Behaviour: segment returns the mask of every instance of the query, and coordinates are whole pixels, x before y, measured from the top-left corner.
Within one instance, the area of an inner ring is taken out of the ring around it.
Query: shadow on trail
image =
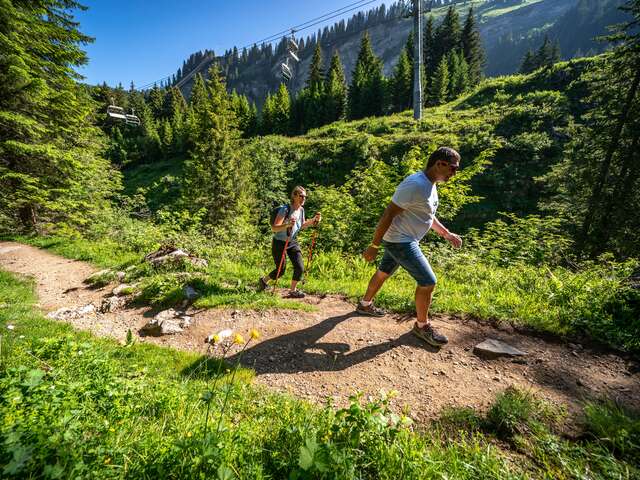
[[[428,346],[408,332],[395,339],[391,339],[381,343],[370,345],[351,351],[351,345],[347,343],[329,343],[319,341],[323,337],[340,323],[358,314],[352,313],[328,318],[313,326],[263,341],[248,349],[244,352],[240,360],[243,365],[254,369],[256,374],[283,373],[295,373],[317,371],[341,371],[360,363],[368,361],[400,345],[409,345],[426,349],[432,353],[440,350]],[[237,354],[228,359],[232,364],[239,359]]]
[[[225,359],[226,366],[235,365],[239,359],[242,366],[253,369],[257,375],[273,373],[297,373],[317,371],[341,371],[360,363],[368,361],[398,346],[408,345],[434,353],[440,350],[426,344],[412,335],[409,331],[395,339],[390,339],[384,342],[365,346],[351,352],[351,345],[347,343],[333,343],[323,342],[319,340],[342,322],[358,315],[354,311],[347,314],[327,318],[319,323],[304,329],[262,341],[249,348],[242,353],[230,356]],[[222,360],[203,356],[181,371],[182,375],[188,378],[214,378],[221,368]]]

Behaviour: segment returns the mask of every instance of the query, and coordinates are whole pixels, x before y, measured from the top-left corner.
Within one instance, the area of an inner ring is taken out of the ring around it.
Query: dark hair
[[[430,168],[438,161],[445,161],[450,164],[454,161],[460,162],[461,158],[458,152],[452,148],[448,147],[438,147],[430,156],[427,163],[426,169]]]

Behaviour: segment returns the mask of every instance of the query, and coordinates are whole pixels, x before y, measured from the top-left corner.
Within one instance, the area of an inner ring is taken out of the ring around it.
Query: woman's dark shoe
[[[287,294],[287,298],[296,298],[298,299],[303,298],[306,296],[305,293],[300,290],[293,290],[295,291],[290,291],[288,295]]]
[[[259,292],[264,291],[268,286],[267,281],[266,283],[262,277],[259,280],[257,288],[258,293]]]

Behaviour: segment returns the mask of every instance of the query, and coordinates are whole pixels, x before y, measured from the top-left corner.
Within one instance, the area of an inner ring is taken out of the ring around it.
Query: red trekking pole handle
[[[290,239],[290,235],[288,235],[286,240],[285,243],[281,259],[279,263],[279,264],[273,290],[274,295],[276,292],[278,282],[282,268],[284,263],[288,245]]]

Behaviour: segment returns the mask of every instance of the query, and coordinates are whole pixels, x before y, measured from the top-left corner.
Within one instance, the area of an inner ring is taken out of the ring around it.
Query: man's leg
[[[417,286],[415,293],[415,301],[417,317],[417,322],[419,327],[425,326],[428,322],[428,314],[431,303],[435,285],[431,285],[427,286]]]
[[[371,278],[369,283],[365,294],[362,299],[362,301],[367,302],[371,302],[386,280],[390,275],[378,269]]]

